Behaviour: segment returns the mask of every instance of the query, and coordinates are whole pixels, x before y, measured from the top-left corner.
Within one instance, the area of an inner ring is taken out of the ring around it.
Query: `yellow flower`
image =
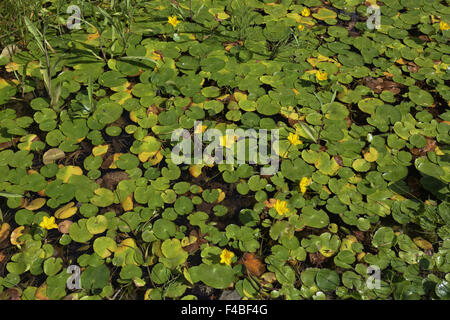
[[[319,69],[316,73],[316,79],[320,81],[325,80],[327,80],[327,73],[325,71],[321,71]]]
[[[219,141],[220,145],[225,147],[226,148],[230,149],[232,146],[236,141],[238,137],[233,135],[225,135],[221,137]]]
[[[304,194],[306,191],[306,187],[310,185],[312,181],[312,179],[311,178],[303,177],[301,180],[299,185],[301,193]]]
[[[444,30],[442,31],[448,30],[450,29],[450,25],[446,22],[442,21],[440,21],[440,30]]]
[[[275,204],[273,206],[279,215],[284,215],[284,214],[289,212],[289,208],[287,208],[287,202],[285,201],[281,201],[277,199]]]
[[[298,29],[301,31],[303,31],[305,27],[304,25],[300,24],[299,26],[298,24]]]
[[[207,127],[208,126],[204,125],[199,124],[195,127],[194,132],[196,134],[204,133]]]
[[[175,27],[180,23],[182,22],[178,21],[178,20],[177,16],[169,16],[168,19],[168,23],[172,25],[174,27]]]
[[[47,230],[53,229],[58,227],[55,222],[55,217],[53,217],[53,216],[49,218],[46,216],[44,216],[42,221],[39,226]]]
[[[287,138],[289,142],[293,145],[297,145],[302,144],[302,141],[300,140],[298,135],[297,134],[289,133],[288,138]]]
[[[311,12],[310,12],[309,8],[306,8],[306,7],[302,10],[301,15],[305,17],[310,16]]]
[[[221,257],[220,263],[224,263],[230,266],[231,264],[231,262],[232,258],[236,255],[233,252],[226,249],[223,249],[222,254],[221,252],[220,259]]]

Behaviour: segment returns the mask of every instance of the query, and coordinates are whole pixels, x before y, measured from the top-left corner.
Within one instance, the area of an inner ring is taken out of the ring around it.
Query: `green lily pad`
[[[219,264],[205,265],[207,264],[201,264],[198,266],[196,266],[189,269],[189,272],[194,282],[201,281],[205,284],[211,287],[218,289],[224,289],[230,286],[234,279],[234,273],[232,268],[228,266]]]

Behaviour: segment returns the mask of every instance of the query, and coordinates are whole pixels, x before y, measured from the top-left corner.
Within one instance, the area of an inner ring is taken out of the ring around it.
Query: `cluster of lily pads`
[[[450,299],[450,171],[449,150],[450,8],[445,0],[330,0],[201,0],[105,1],[101,2],[44,0],[41,12],[23,17],[28,37],[5,47],[0,60],[0,299],[218,299],[224,290],[235,290],[244,299]],[[280,170],[271,176],[260,176],[260,166],[249,164],[173,164],[171,133],[180,127],[196,133],[212,127],[224,133],[234,128],[280,130]],[[72,290],[67,287],[69,265],[80,267],[81,288]],[[381,28],[367,28],[368,6],[380,8]],[[67,28],[69,5],[79,6],[81,14],[79,28]],[[201,120],[203,127],[194,127]]]

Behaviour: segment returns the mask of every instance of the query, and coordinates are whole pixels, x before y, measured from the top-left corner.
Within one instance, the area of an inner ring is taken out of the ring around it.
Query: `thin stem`
[[[47,75],[48,77],[47,81],[48,83],[48,92],[50,96],[50,98],[52,98],[52,94],[51,79],[51,72],[49,54],[48,56],[47,42],[45,38],[45,29],[44,31],[44,36],[43,34],[44,44],[44,52],[46,60]]]

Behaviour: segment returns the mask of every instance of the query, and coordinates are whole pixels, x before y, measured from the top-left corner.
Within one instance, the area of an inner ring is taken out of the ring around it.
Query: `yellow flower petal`
[[[174,27],[175,27],[180,23],[182,22],[178,21],[178,20],[177,16],[169,16],[168,19],[168,23],[172,25]]]
[[[301,14],[301,15],[305,17],[310,16],[311,12],[310,13],[310,9],[305,7],[302,11]]]
[[[447,23],[443,21],[440,21],[440,30],[445,31],[445,30],[449,30],[450,29],[450,25]]]
[[[222,254],[221,252],[220,259],[221,257],[220,263],[224,263],[230,266],[232,261],[232,258],[236,255],[233,252],[226,249],[223,249]]]
[[[42,222],[40,223],[40,227],[47,230],[58,228],[57,224],[55,222],[55,217],[51,217],[49,218],[46,216],[44,216]]]
[[[320,81],[328,80],[327,79],[327,73],[324,71],[320,71],[320,70],[316,72],[316,79]]]
[[[284,215],[284,214],[289,212],[289,208],[287,206],[287,202],[285,201],[281,201],[277,199],[276,202],[273,207],[277,212],[280,215]]]
[[[291,144],[296,145],[302,144],[302,140],[301,142],[298,135],[293,133],[289,133],[288,138],[288,140]]]
[[[301,193],[303,194],[306,193],[307,186],[309,186],[311,184],[312,180],[311,178],[303,177],[301,180],[299,185]]]

